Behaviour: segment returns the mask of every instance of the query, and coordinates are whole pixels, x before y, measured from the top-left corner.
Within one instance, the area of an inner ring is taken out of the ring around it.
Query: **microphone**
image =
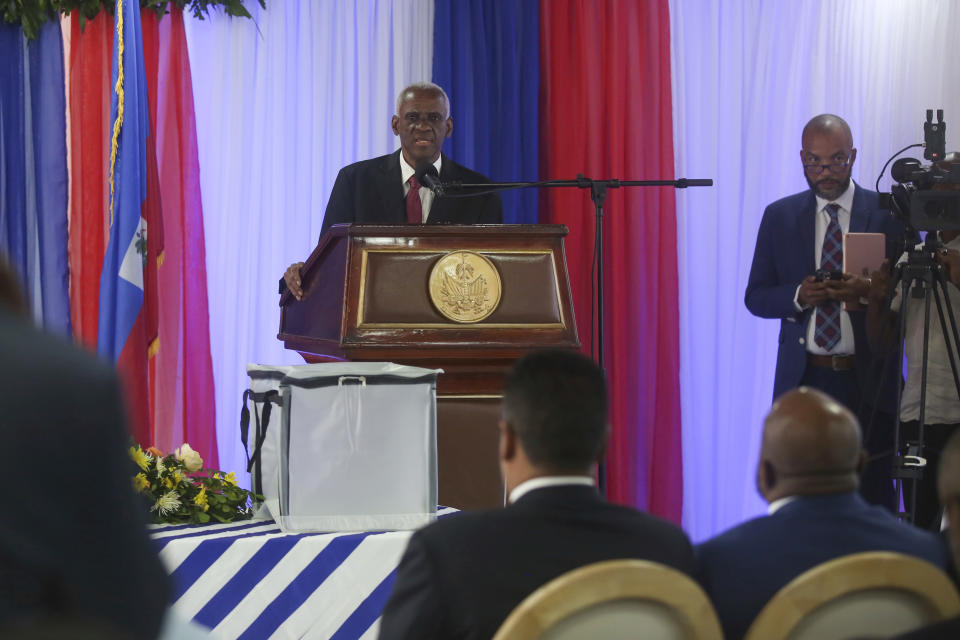
[[[436,167],[431,163],[427,161],[422,161],[417,164],[415,171],[415,175],[420,183],[428,188],[438,197],[444,196],[445,187],[440,180]]]

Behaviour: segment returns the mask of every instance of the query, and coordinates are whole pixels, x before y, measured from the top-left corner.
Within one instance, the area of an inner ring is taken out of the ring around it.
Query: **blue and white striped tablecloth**
[[[250,639],[279,638],[341,639],[376,638],[380,614],[391,589],[397,565],[412,531],[332,534],[316,533],[283,533],[272,520],[250,520],[237,523],[201,526],[189,525],[152,526],[151,535],[174,585],[173,609],[181,616],[211,629],[216,637]],[[457,511],[440,507],[438,517]]]

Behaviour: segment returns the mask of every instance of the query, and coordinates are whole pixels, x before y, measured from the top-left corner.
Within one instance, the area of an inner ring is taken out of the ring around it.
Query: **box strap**
[[[280,405],[282,401],[278,390],[272,390],[264,392],[255,392],[248,388],[243,394],[240,422],[241,441],[243,445],[247,459],[247,473],[253,471],[253,487],[254,493],[262,495],[262,471],[260,461],[260,454],[266,435],[273,404]],[[254,409],[255,429],[253,454],[251,455],[248,446],[250,418],[250,411],[247,406],[249,398],[254,401]],[[256,411],[256,402],[261,402],[263,406],[261,414]]]

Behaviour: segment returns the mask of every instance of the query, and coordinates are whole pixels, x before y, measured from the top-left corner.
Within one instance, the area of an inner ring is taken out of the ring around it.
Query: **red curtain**
[[[679,375],[679,330],[675,198],[672,188],[611,189],[605,205],[604,241],[605,265],[605,364],[610,387],[612,432],[606,460],[607,495],[611,500],[639,507],[679,523],[682,511],[682,482]],[[611,0],[600,3],[587,0],[541,0],[541,178],[574,178],[579,172],[596,179],[660,179],[673,177],[673,160],[669,12],[667,0]],[[570,228],[566,249],[580,337],[586,352],[592,352],[591,265],[594,241],[593,205],[586,190],[549,190],[541,199],[540,222],[563,223]]]
[[[107,209],[107,145],[109,126],[113,20],[109,13],[103,11],[80,28],[78,11],[70,14],[71,48],[66,71],[68,83],[69,138],[70,195],[68,252],[69,256],[71,321],[76,341],[95,350],[98,330],[100,276],[107,244],[107,230],[105,217]]]
[[[156,442],[165,450],[186,441],[202,455],[207,467],[218,468],[213,372],[210,345],[204,229],[192,80],[182,9],[172,8],[159,22],[159,68],[156,80],[157,108],[157,154],[164,229],[165,261],[159,272],[159,347],[156,353],[156,384],[158,401],[154,416]]]

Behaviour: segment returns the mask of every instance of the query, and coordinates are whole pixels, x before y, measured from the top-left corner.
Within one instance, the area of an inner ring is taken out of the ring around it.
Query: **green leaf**
[[[112,16],[114,11],[114,2],[110,0],[0,0],[0,8],[4,22],[21,25],[27,39],[32,40],[36,38],[44,23],[58,19],[58,14],[70,15],[74,11],[78,12],[78,22],[82,31],[85,27],[86,22],[93,19],[103,10]],[[250,14],[244,6],[243,0],[174,0],[175,5],[201,19],[208,13],[210,7],[221,7],[227,15],[250,18]],[[155,11],[160,18],[167,13],[170,0],[140,0],[140,7]],[[257,0],[261,7],[266,8],[265,0]]]

